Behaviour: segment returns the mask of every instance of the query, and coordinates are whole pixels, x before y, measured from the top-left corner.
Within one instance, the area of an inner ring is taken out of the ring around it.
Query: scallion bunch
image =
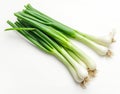
[[[83,86],[89,81],[90,77],[91,77],[95,76],[96,70],[96,63],[85,53],[80,49],[73,44],[70,39],[71,38],[78,40],[94,50],[97,53],[101,55],[111,55],[111,51],[108,48],[113,41],[113,38],[114,34],[111,34],[110,37],[106,37],[106,39],[100,38],[83,33],[73,29],[61,23],[42,13],[34,8],[29,4],[25,6],[25,9],[20,12],[18,12],[14,14],[17,18],[17,21],[13,23],[11,21],[7,21],[7,23],[13,28],[9,28],[5,30],[15,30],[27,39],[39,49],[45,52],[54,56],[60,60],[68,69],[75,80],[75,81]]]

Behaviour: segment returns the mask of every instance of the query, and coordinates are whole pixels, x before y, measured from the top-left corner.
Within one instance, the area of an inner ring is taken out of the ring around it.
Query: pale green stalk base
[[[107,54],[108,50],[108,48],[95,43],[92,41],[82,36],[77,34],[76,36],[76,40],[77,40],[83,43],[84,44],[85,44],[89,47],[93,49],[97,54],[104,56]]]
[[[109,47],[111,44],[112,43],[115,41],[114,38],[115,32],[110,32],[110,34],[106,36],[100,36],[102,37],[90,35],[80,32],[76,32],[86,38],[91,40],[100,45],[107,47]]]
[[[80,84],[80,83],[84,80],[79,78],[77,73],[72,65],[61,55],[58,51],[54,50],[54,56],[62,62],[67,68],[76,82]]]

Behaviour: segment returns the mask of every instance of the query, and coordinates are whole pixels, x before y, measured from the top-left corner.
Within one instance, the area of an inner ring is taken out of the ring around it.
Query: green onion
[[[5,31],[11,30],[15,30],[23,36],[31,43],[37,47],[39,49],[49,54],[54,56],[65,65],[73,77],[75,81],[83,86],[89,81],[89,78],[95,76],[96,72],[96,63],[85,53],[71,42],[70,38],[73,38],[77,40],[91,48],[97,53],[100,55],[106,55],[110,56],[111,54],[111,52],[108,47],[110,44],[113,38],[113,34],[111,34],[111,37],[106,39],[101,39],[78,31],[71,28],[63,24],[44,14],[40,12],[34,8],[29,4],[27,5],[26,5],[24,10],[20,12],[15,13],[13,14],[17,17],[17,21],[13,23],[11,21],[7,21],[7,22],[12,28],[5,29],[7,30]]]
[[[116,40],[114,40],[115,32],[114,31],[112,32],[110,32],[109,35],[103,36],[94,36],[86,34],[85,33],[79,32],[79,34],[95,42],[96,43],[97,43],[106,47],[109,47],[111,44],[112,43]]]
[[[42,48],[40,47],[44,47],[45,50],[43,51],[48,52],[55,56],[66,65],[66,66],[69,70],[76,82],[81,84],[84,85],[86,81],[87,78],[88,80],[88,73],[86,68],[85,68],[74,60],[64,49],[64,48],[61,47],[55,42],[45,35],[43,33],[44,37],[42,36],[37,36],[36,32],[35,34],[34,32],[36,31],[31,31],[24,29],[26,30],[21,29],[21,28],[25,28],[21,26],[24,26],[20,24],[22,23],[16,22],[14,25],[12,22],[8,21],[8,25],[9,23],[13,28],[13,29],[11,29],[9,30],[14,30],[15,27],[16,29],[17,27],[17,31],[30,41],[36,46],[40,49]],[[35,40],[33,41],[30,40],[33,39],[35,38]],[[35,43],[39,43],[39,47],[37,44]],[[19,28],[20,26],[20,29]]]
[[[73,46],[73,45],[68,38],[61,33],[60,35],[60,31],[58,35],[58,31],[51,27],[47,26],[46,26],[43,24],[37,22],[31,19],[27,18],[27,16],[24,17],[22,13],[17,13],[14,15],[18,17],[18,19],[24,20],[24,23],[31,25],[31,26],[40,30],[42,30],[42,32],[43,32],[48,35],[48,36],[52,38],[56,41],[61,45],[64,47],[65,47],[70,50],[74,52],[74,54],[78,55],[79,58],[83,61],[84,61],[87,66],[90,70],[96,70],[96,68],[95,64],[93,60],[89,60],[92,58],[90,58],[82,51],[75,46]],[[41,35],[41,32],[37,31],[39,32],[35,32],[39,34],[37,35]],[[93,66],[94,64],[94,68]],[[65,37],[67,38],[64,38]]]
[[[107,42],[103,40],[102,42],[101,40],[96,38],[96,37],[82,33],[83,32],[78,32],[78,31],[71,28],[59,22],[44,14],[34,8],[29,4],[25,6],[26,10],[22,11],[24,12],[25,15],[25,13],[30,15],[37,19],[39,20],[37,21],[41,21],[45,22],[43,24],[56,28],[59,32],[61,32],[66,35],[79,41],[83,43],[94,50],[94,51],[100,55],[109,55],[111,54],[107,54],[112,52],[107,48],[102,46],[106,46],[109,45],[105,43]]]

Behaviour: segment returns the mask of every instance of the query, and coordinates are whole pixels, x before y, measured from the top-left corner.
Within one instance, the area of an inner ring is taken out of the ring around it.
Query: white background
[[[120,0],[0,0],[0,94],[120,94],[120,38]],[[113,56],[111,58],[101,57],[85,46],[77,42],[75,43],[96,61],[97,65],[98,72],[96,77],[89,83],[86,89],[82,89],[79,85],[75,83],[68,71],[63,64],[53,57],[44,53],[40,51],[30,44],[24,39],[13,31],[5,32],[4,31],[5,28],[10,27],[6,23],[7,19],[15,21],[15,16],[14,18],[13,13],[23,9],[23,6],[28,3],[31,3],[34,7],[54,18],[80,31],[99,36],[105,35],[112,31],[114,27],[116,30],[116,37],[117,42],[112,45],[111,48],[113,52]]]

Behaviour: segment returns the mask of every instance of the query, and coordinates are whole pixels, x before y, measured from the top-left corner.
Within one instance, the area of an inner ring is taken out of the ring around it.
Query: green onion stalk
[[[99,36],[94,36],[90,35],[80,32],[79,31],[80,35],[81,35],[95,42],[96,43],[106,47],[110,47],[110,46],[114,41],[115,43],[114,35],[115,37],[115,31],[113,29],[113,31],[108,34],[109,35]]]
[[[55,35],[59,34],[57,37],[57,39],[60,41],[57,41],[61,43],[59,44],[66,48],[66,46],[68,50],[68,47],[70,51],[71,49],[77,58],[78,55],[79,59],[79,63],[83,65],[82,62],[82,61],[85,62],[84,66],[86,63],[87,68],[89,71],[90,74],[92,72],[95,76],[96,72],[96,65],[94,61],[90,58],[88,57],[90,56],[88,56],[81,50],[76,47],[77,46],[71,45],[73,44],[69,42],[68,38],[63,35],[59,32],[56,32],[56,30],[50,28],[50,30],[54,31],[54,34],[57,34]],[[45,38],[43,38],[43,39],[47,38],[46,37],[44,33],[40,32],[38,31],[40,30],[36,30],[39,32],[33,32],[36,33],[39,37],[44,36]],[[18,21],[22,23],[20,24],[24,24],[26,23],[20,20]],[[56,38],[53,37],[55,41],[56,40],[57,42]],[[28,26],[28,22],[26,25]],[[65,38],[62,40],[60,39]],[[61,38],[59,37],[62,36]],[[66,45],[67,42],[67,47]],[[93,76],[92,74],[91,76]]]
[[[45,52],[55,56],[57,58],[67,67],[73,77],[75,81],[83,86],[87,83],[85,82],[88,82],[89,77],[87,69],[82,65],[71,57],[71,55],[69,55],[69,54],[63,47],[59,45],[53,40],[43,33],[41,31],[41,36],[36,33],[37,32],[39,31],[40,32],[39,30],[32,28],[24,27],[23,29],[23,24],[19,23],[21,22],[16,22],[15,24],[9,21],[7,21],[8,24],[14,28],[8,29],[5,30],[16,30],[27,39],[39,49]]]
[[[37,22],[48,26],[57,29],[58,32],[61,32],[67,36],[68,36],[77,40],[83,43],[94,50],[94,51],[100,55],[104,56],[105,55],[110,56],[111,54],[111,52],[108,47],[113,42],[114,38],[114,34],[109,34],[111,35],[104,38],[101,38],[94,36],[83,33],[73,29],[61,23],[46,15],[42,13],[34,8],[29,4],[25,6],[26,9],[22,11],[22,13],[21,14],[28,17],[28,16],[35,21],[37,21]]]
[[[38,31],[33,33],[35,33],[39,36],[43,36],[43,34],[41,35],[42,32],[47,35],[54,40],[60,45],[66,48],[67,49],[71,50],[72,52],[84,62],[89,70],[94,72],[96,69],[96,65],[94,61],[90,58],[89,59],[89,55],[88,57],[84,52],[74,45],[72,43],[67,37],[60,32],[59,32],[55,29],[49,26],[47,26],[38,22],[33,18],[30,17],[32,16],[19,12],[14,14],[16,15],[14,16],[17,16],[18,20],[23,24],[25,23],[31,27],[36,28],[38,29],[35,31]]]

